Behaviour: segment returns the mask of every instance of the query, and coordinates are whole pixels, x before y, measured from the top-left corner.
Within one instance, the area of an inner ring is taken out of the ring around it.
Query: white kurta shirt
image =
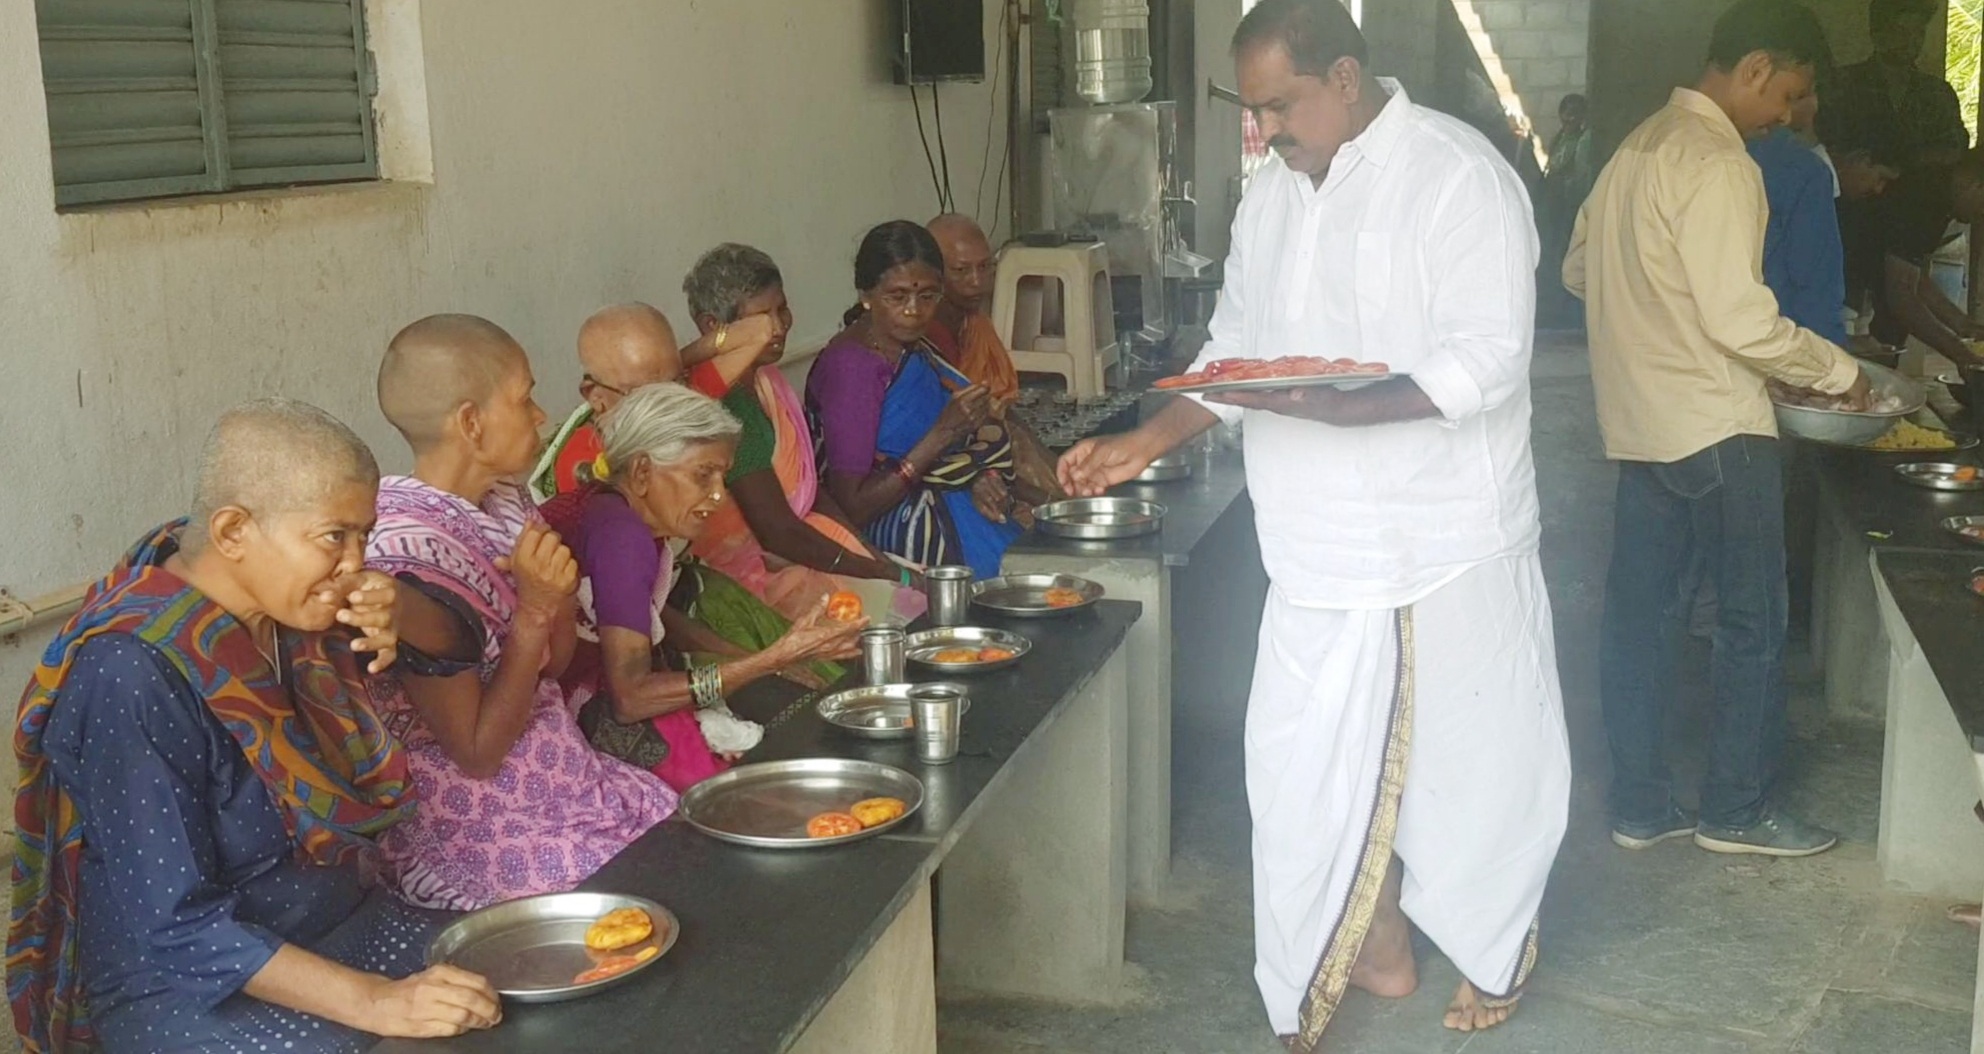
[[[1395,81],[1378,81],[1392,95],[1376,121],[1338,152],[1320,189],[1275,157],[1252,181],[1234,222],[1223,291],[1196,369],[1215,359],[1316,355],[1382,362],[1413,377],[1442,414],[1439,418],[1362,428],[1341,428],[1263,412],[1245,412],[1245,460],[1266,571],[1284,596],[1300,606],[1342,609],[1392,608],[1410,604],[1488,559],[1536,551],[1539,527],[1529,435],[1531,409],[1528,370],[1532,347],[1537,236],[1527,196],[1514,172],[1481,134],[1451,117],[1414,105]],[[1230,422],[1241,418],[1238,408],[1204,404]]]

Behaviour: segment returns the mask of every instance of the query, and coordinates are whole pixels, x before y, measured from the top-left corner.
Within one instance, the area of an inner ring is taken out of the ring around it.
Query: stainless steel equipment
[[[1187,250],[1181,232],[1194,205],[1190,185],[1179,178],[1176,105],[1171,102],[1151,102],[1050,110],[1050,224],[1071,236],[1096,238],[1107,246],[1119,334],[1128,348],[1157,343],[1170,335],[1175,323],[1173,298],[1165,283],[1194,277],[1212,261]]]
[[[1896,420],[1920,411],[1926,403],[1927,391],[1920,383],[1893,370],[1865,361],[1859,365],[1867,376],[1875,399],[1899,399],[1895,409],[1878,413],[1861,413],[1797,407],[1773,403],[1778,425],[1783,432],[1802,438],[1841,445],[1856,446],[1870,443],[1888,431]]]
[[[486,977],[503,998],[524,1003],[545,1003],[574,999],[622,984],[664,957],[675,944],[681,926],[671,911],[646,898],[621,894],[570,892],[529,897],[504,902],[459,918],[434,937],[425,953],[428,965],[450,964]],[[655,928],[647,940],[611,953],[638,957],[650,948],[657,950],[643,962],[610,978],[575,984],[575,978],[598,964],[598,957],[587,949],[584,939],[587,929],[608,912],[632,907],[646,912]]]
[[[980,627],[958,626],[921,631],[911,635],[907,642],[910,661],[948,673],[978,673],[1001,668],[1015,663],[1032,649],[1031,641],[1024,636],[1009,631]],[[939,658],[947,652],[980,652],[987,648],[994,648],[1010,653],[1004,657],[960,659]]]
[[[1089,540],[1120,539],[1155,533],[1161,530],[1166,509],[1162,504],[1138,499],[1117,497],[1097,497],[1065,500],[1038,507],[1035,511],[1038,529],[1043,533],[1060,537]]]
[[[915,776],[889,765],[853,759],[808,758],[743,765],[697,783],[681,796],[678,813],[693,826],[718,840],[763,848],[796,849],[823,847],[874,837],[904,822],[918,811],[923,799],[923,786]],[[906,808],[902,816],[848,835],[813,838],[806,834],[807,821],[823,812],[844,812],[859,800],[889,796],[903,801]]]
[[[1101,584],[1073,575],[1038,573],[1004,575],[974,584],[973,604],[1009,617],[1049,617],[1069,614],[1091,607],[1105,595]],[[1049,590],[1066,590],[1079,596],[1079,602],[1056,607],[1048,602]]]
[[[962,685],[945,683],[915,685],[910,692],[914,714],[918,760],[927,765],[940,765],[952,762],[958,753],[961,717],[968,700]]]
[[[848,689],[825,697],[816,704],[816,713],[829,724],[856,737],[878,740],[899,740],[909,738],[915,726],[911,691],[914,686],[905,682]],[[967,697],[960,708],[960,716],[971,708]]]
[[[1139,101],[1153,89],[1150,47],[1150,10],[1146,0],[1074,0],[1072,14],[1076,53],[1076,94],[1094,104],[1126,103]]]
[[[1184,452],[1174,451],[1152,461],[1143,471],[1133,478],[1132,482],[1155,483],[1171,482],[1187,479],[1192,475],[1192,458]]]
[[[926,589],[929,601],[929,617],[932,624],[939,626],[956,626],[965,620],[969,604],[972,575],[970,568],[961,566],[930,567],[925,573]]]
[[[881,628],[864,630],[859,636],[859,644],[864,662],[864,677],[869,685],[885,685],[899,683],[905,679],[906,635],[901,629]]]
[[[1895,466],[1896,473],[1906,482],[1929,489],[1962,492],[1984,490],[1984,476],[1976,467],[1942,462],[1915,462]]]

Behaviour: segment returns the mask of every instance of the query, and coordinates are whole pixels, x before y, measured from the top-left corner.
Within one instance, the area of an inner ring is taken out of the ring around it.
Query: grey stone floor
[[[1546,531],[1544,542],[1577,775],[1570,828],[1545,902],[1543,958],[1528,998],[1507,1026],[1471,1037],[1448,1033],[1438,1021],[1458,976],[1433,948],[1420,944],[1422,988],[1410,998],[1387,1002],[1352,991],[1327,1038],[1331,1054],[1517,1054],[1737,1054],[1942,1054],[1966,1049],[1978,938],[1942,918],[1943,904],[1881,893],[1874,857],[1882,734],[1878,726],[1803,727],[1792,748],[1785,796],[1792,808],[1844,832],[1839,850],[1804,862],[1711,856],[1682,841],[1633,855],[1610,846],[1601,812],[1606,760],[1596,696],[1595,630],[1609,545],[1612,473],[1600,456],[1585,358],[1577,348],[1539,350],[1535,374],[1535,446]],[[1277,1054],[1252,982],[1247,813],[1242,789],[1238,732],[1256,614],[1235,610],[1209,620],[1225,631],[1195,645],[1215,659],[1181,675],[1176,711],[1176,892],[1162,908],[1133,911],[1127,938],[1139,995],[1127,1006],[1082,1009],[1006,1002],[945,1002],[940,1012],[940,1049],[947,1054]],[[1700,714],[1680,714],[1675,734],[1676,761],[1698,754]],[[1226,568],[1213,576],[1242,581],[1248,572]]]

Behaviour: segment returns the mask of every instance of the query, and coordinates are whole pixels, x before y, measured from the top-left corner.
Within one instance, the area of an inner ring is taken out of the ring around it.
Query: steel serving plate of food
[[[429,965],[447,963],[486,977],[504,998],[525,1003],[557,1002],[583,997],[623,983],[657,963],[674,946],[681,927],[671,911],[648,899],[624,894],[569,892],[534,896],[500,903],[456,919],[432,939],[425,955]],[[609,915],[623,925],[605,941],[596,938]],[[628,920],[638,923],[643,916],[647,926],[625,926]],[[588,944],[589,930],[596,939]]]
[[[913,706],[910,693],[917,685],[898,683],[858,687],[834,693],[821,699],[816,705],[816,712],[828,724],[857,737],[879,740],[908,739],[914,732]],[[966,695],[959,716],[969,712],[971,705],[967,690],[962,685],[948,685]]]
[[[973,603],[982,608],[1011,617],[1039,618],[1065,615],[1087,609],[1104,597],[1105,591],[1099,583],[1074,575],[1039,573],[1005,575],[976,582],[973,587]]]
[[[1947,491],[1971,491],[1984,490],[1984,472],[1975,466],[1944,462],[1913,462],[1895,466],[1895,471],[1905,482],[1929,489]]]
[[[910,634],[906,641],[906,656],[911,661],[943,672],[956,673],[976,673],[1000,668],[1016,662],[1031,650],[1031,641],[1023,635],[1005,630],[967,626],[955,626],[930,629]]]
[[[923,803],[924,787],[914,775],[892,766],[857,759],[807,758],[742,765],[700,782],[683,795],[677,812],[692,826],[716,839],[741,845],[780,849],[807,849],[841,844],[877,836],[913,816]],[[851,819],[855,807],[875,801],[893,801],[900,809],[891,817],[843,831],[832,823],[816,823],[829,818]],[[834,830],[828,834],[809,834],[809,830]]]
[[[1230,391],[1284,390],[1298,387],[1363,385],[1404,375],[1392,373],[1385,363],[1363,363],[1348,359],[1329,359],[1317,356],[1287,356],[1274,359],[1225,359],[1212,362],[1204,370],[1160,379],[1154,383],[1153,388],[1183,394],[1205,394]]]
[[[1093,497],[1062,500],[1035,508],[1038,529],[1043,533],[1059,537],[1087,540],[1109,540],[1134,537],[1158,532],[1167,511],[1165,505],[1140,499],[1120,497]]]

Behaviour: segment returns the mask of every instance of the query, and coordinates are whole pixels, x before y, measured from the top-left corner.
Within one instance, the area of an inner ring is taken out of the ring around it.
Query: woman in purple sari
[[[873,545],[919,567],[967,563],[980,578],[997,575],[1004,553],[1031,513],[1026,501],[1038,499],[1015,484],[1012,447],[999,420],[1003,412],[988,393],[944,361],[924,337],[943,297],[943,261],[940,248],[925,228],[909,221],[890,221],[868,232],[855,259],[855,282],[861,302],[846,315],[846,328],[822,350],[807,379],[807,411],[832,497]]]
[[[654,775],[597,752],[583,735],[557,679],[575,643],[576,562],[515,479],[534,463],[544,416],[532,397],[533,379],[523,350],[496,325],[469,316],[438,316],[414,323],[396,337],[380,370],[381,408],[415,450],[415,475],[387,477],[379,485],[377,525],[367,547],[368,564],[404,582],[402,670],[375,690],[375,699],[408,749],[421,809],[381,841],[404,898],[423,906],[467,910],[526,895],[571,889],[675,808],[676,795]]]

